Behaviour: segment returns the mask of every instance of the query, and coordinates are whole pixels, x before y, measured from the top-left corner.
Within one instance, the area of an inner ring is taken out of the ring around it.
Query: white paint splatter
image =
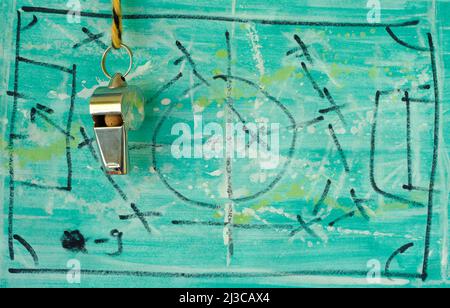
[[[214,171],[210,173],[207,173],[211,176],[217,177],[222,175],[223,174],[223,170],[219,170],[221,169]]]
[[[48,92],[47,96],[48,98],[62,100],[68,99],[71,97],[65,93],[57,93],[56,91],[52,90]]]
[[[261,47],[259,36],[257,31],[255,25],[251,24],[248,24],[247,27],[248,32],[247,35],[251,43],[251,45],[253,53],[253,57],[256,63],[256,66],[259,72],[260,76],[261,77],[265,75],[265,65],[263,57],[261,51],[262,45]]]
[[[82,90],[79,92],[77,94],[78,97],[84,99],[89,99],[93,94],[96,89],[101,86],[106,86],[108,85],[108,81],[103,81],[98,78],[97,77],[97,82],[98,84],[92,87],[85,87],[83,84],[83,90]]]
[[[127,78],[127,80],[131,80],[142,76],[146,76],[144,75],[153,68],[153,65],[151,59],[144,64],[140,66],[139,66],[132,72],[130,74]]]
[[[161,103],[162,105],[166,106],[171,104],[171,100],[168,98],[166,98],[162,100]]]

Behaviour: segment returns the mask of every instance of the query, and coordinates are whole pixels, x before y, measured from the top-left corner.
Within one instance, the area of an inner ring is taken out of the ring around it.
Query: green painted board
[[[447,138],[449,108],[446,69],[450,62],[449,23],[450,3],[446,1],[384,1],[342,0],[338,1],[232,0],[123,1],[124,21],[124,42],[133,49],[135,64],[126,81],[143,89],[147,101],[143,128],[129,133],[130,175],[109,177],[102,169],[88,102],[96,87],[108,84],[100,69],[101,54],[110,45],[111,1],[2,1],[0,64],[1,71],[0,138],[1,216],[0,287],[46,286],[51,287],[248,287],[335,286],[446,286],[448,275],[448,206],[450,165]],[[128,65],[126,55],[115,52],[107,63],[111,71],[121,71]]]

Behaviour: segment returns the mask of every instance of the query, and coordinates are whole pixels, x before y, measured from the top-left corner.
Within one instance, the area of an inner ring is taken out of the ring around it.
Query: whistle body
[[[128,138],[128,130],[135,130],[139,129],[143,122],[145,117],[145,99],[143,94],[139,88],[134,86],[128,86],[124,77],[120,74],[116,74],[111,80],[108,87],[100,87],[95,90],[90,102],[90,113],[94,122],[94,131],[100,154],[103,165],[107,173],[113,175],[124,175],[128,174],[129,168]]]

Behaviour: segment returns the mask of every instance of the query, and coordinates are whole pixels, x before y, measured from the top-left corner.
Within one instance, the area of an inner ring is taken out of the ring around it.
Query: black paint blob
[[[86,241],[84,237],[79,230],[74,230],[76,231],[65,231],[63,236],[61,238],[62,247],[67,250],[78,253],[79,252],[87,253],[87,251],[85,247],[86,243]]]

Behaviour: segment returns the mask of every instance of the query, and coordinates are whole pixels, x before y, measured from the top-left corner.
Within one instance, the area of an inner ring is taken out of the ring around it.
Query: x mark
[[[305,222],[303,218],[299,215],[297,215],[297,219],[300,225],[301,226],[294,230],[290,233],[291,238],[303,230],[311,236],[315,238],[320,239],[320,238],[310,227],[322,221],[322,218],[317,218],[312,220],[308,222]]]
[[[109,47],[100,40],[104,35],[104,33],[94,34],[85,27],[83,27],[82,30],[88,37],[82,41],[74,45],[73,44],[73,49],[75,49],[80,48],[80,47],[89,43],[93,42],[97,43],[98,46],[103,49],[107,49]]]

